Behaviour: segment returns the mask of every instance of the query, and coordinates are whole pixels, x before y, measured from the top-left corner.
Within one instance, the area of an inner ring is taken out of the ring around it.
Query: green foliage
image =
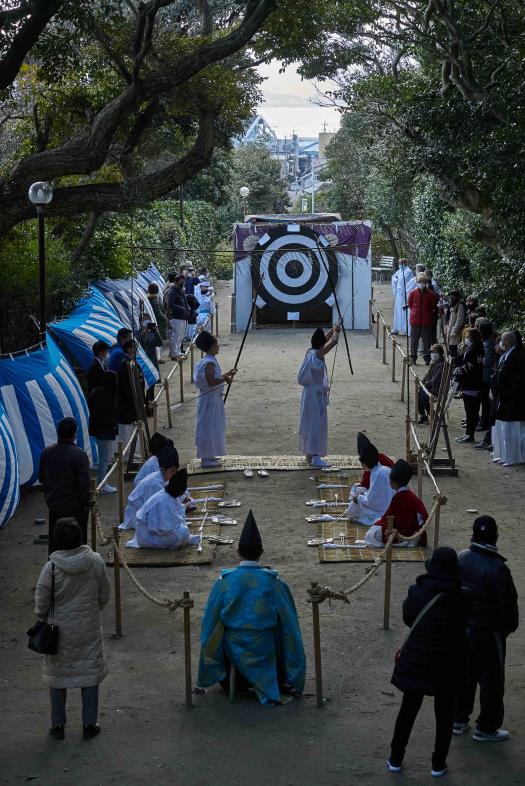
[[[250,191],[247,201],[247,212],[252,213],[277,213],[284,212],[287,202],[286,182],[282,179],[280,162],[272,158],[270,151],[264,143],[255,143],[236,148],[233,154],[232,168],[229,192],[228,216],[231,223],[242,218],[243,201],[239,194],[239,189],[243,186],[247,186]]]

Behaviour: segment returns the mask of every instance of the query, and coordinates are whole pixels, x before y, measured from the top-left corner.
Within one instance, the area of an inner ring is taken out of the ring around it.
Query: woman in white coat
[[[230,385],[236,372],[235,368],[223,374],[216,357],[219,351],[219,345],[216,338],[206,331],[202,331],[195,340],[195,346],[206,354],[196,365],[194,377],[195,383],[199,391],[195,439],[197,455],[201,460],[202,467],[216,467],[220,464],[218,457],[226,454],[226,418],[223,397],[225,381]]]
[[[408,313],[404,307],[406,307],[408,295],[416,286],[416,279],[411,269],[409,268],[407,259],[401,258],[399,261],[399,268],[392,276],[391,281],[393,297],[393,309],[392,332],[394,334],[406,335],[408,324],[408,332],[410,335],[410,327],[408,319]]]
[[[329,388],[325,359],[326,354],[337,344],[341,327],[337,323],[326,335],[321,328],[317,328],[311,337],[311,348],[307,352],[298,373],[298,383],[303,387],[301,399],[299,427],[299,449],[306,457],[312,467],[326,467],[327,463],[320,457],[327,454],[328,425],[327,412]]]
[[[51,711],[51,724],[50,735],[57,740],[63,739],[66,722],[66,701],[68,688],[80,688],[82,693],[82,715],[84,739],[88,740],[100,733],[100,727],[97,723],[98,709],[98,685],[109,672],[104,652],[100,612],[109,601],[110,586],[103,558],[86,545],[82,545],[82,532],[75,518],[61,518],[55,524],[55,542],[57,549],[52,552],[38,579],[35,595],[35,612],[40,619],[50,618],[59,628],[58,648],[55,655],[45,655],[43,659],[43,682],[50,687]],[[51,600],[54,572],[54,610],[51,614]]]

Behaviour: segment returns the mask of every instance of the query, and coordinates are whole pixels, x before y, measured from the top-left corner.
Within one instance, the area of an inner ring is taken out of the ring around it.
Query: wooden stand
[[[180,403],[184,403],[184,387],[183,368],[183,364],[181,361],[179,364],[179,377],[180,399]]]
[[[191,656],[191,642],[190,615],[191,605],[186,605],[183,609],[184,639],[185,676],[185,686],[186,708],[192,708],[193,704],[192,699],[192,679]],[[183,597],[186,601],[190,599],[190,593],[187,591],[183,591]]]
[[[173,426],[171,408],[169,388],[169,383],[167,379],[165,379],[163,384],[165,392],[167,413],[168,427],[170,430]]]
[[[458,476],[458,471],[452,453],[446,417],[451,398],[450,387],[450,383],[452,376],[452,364],[450,359],[446,359],[440,387],[436,403],[436,409],[432,421],[428,450],[428,463],[434,474],[446,474],[454,476]],[[444,439],[447,455],[446,457],[436,457],[436,454],[441,433]]]
[[[119,523],[122,523],[124,519],[124,466],[123,443],[119,440],[117,448],[117,483],[119,507]]]
[[[385,560],[385,576],[384,599],[384,615],[383,630],[389,630],[390,626],[390,612],[391,590],[391,579],[392,557],[392,543],[390,543],[386,549]],[[394,524],[394,517],[390,515],[387,519],[388,523],[388,529],[392,529]]]
[[[314,647],[315,674],[316,688],[316,702],[318,707],[324,707],[322,676],[321,645],[320,637],[319,604],[316,600],[312,600],[313,629]],[[318,582],[312,582],[311,586],[313,590],[318,586]]]

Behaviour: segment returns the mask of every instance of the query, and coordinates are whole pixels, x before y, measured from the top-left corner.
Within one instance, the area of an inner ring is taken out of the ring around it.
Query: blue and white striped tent
[[[71,367],[51,337],[48,337],[47,345],[17,356],[0,359],[0,402],[4,408],[14,437],[19,465],[19,481],[21,485],[34,485],[38,480],[40,455],[44,447],[56,442],[56,426],[61,419],[67,416],[75,417],[78,425],[77,444],[85,450],[91,463],[93,459],[88,431],[88,408],[82,389]]]
[[[136,279],[146,292],[149,283],[156,283],[159,287],[161,294],[166,284],[166,282],[160,271],[156,265],[152,263],[148,269],[137,274]]]
[[[49,324],[48,329],[66,347],[82,368],[86,371],[93,360],[92,347],[96,340],[103,340],[111,345],[115,343],[118,330],[125,326],[116,314],[98,289],[93,288],[87,296],[80,300],[68,317],[60,321]],[[140,347],[137,356],[137,361],[142,370],[148,388],[160,379],[157,370]]]
[[[117,313],[119,318],[126,327],[133,327],[134,332],[140,329],[140,317],[141,311],[153,319],[152,311],[145,288],[135,280],[129,279],[123,279],[111,280],[107,279],[93,282],[94,287],[98,289]]]
[[[19,482],[19,470],[18,459],[14,437],[4,408],[0,402],[0,528],[4,527],[13,514],[18,504],[20,495]]]

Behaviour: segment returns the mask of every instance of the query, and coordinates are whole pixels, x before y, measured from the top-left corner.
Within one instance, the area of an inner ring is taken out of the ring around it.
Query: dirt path
[[[2,689],[0,784],[50,784],[177,784],[181,786],[263,786],[310,786],[398,783],[419,785],[430,781],[433,719],[430,701],[426,701],[406,757],[405,773],[395,777],[385,772],[385,759],[400,695],[389,683],[394,655],[405,633],[399,610],[408,586],[422,566],[393,565],[392,631],[381,631],[383,573],[366,584],[349,605],[321,605],[324,680],[327,705],[321,712],[315,707],[310,606],[306,602],[306,589],[313,579],[337,588],[349,586],[363,575],[363,565],[319,565],[316,552],[304,545],[314,526],[306,524],[304,503],[314,491],[308,472],[273,473],[265,480],[228,473],[228,492],[242,500],[241,521],[251,506],[263,534],[266,563],[279,570],[294,592],[301,621],[308,662],[306,697],[280,708],[264,708],[247,699],[231,707],[218,688],[196,697],[194,710],[184,710],[182,615],[170,615],[145,601],[123,577],[124,639],[113,641],[113,607],[104,612],[105,641],[111,672],[101,688],[101,736],[88,744],[81,740],[78,695],[69,696],[70,719],[64,744],[48,740],[48,696],[41,683],[38,657],[26,649],[25,631],[32,620],[33,588],[45,558],[44,547],[32,544],[37,530],[32,521],[46,512],[40,490],[26,492],[16,516],[0,534],[0,574]],[[250,334],[236,384],[228,401],[228,446],[231,454],[296,454],[299,391],[294,377],[309,340],[308,331],[262,330]],[[350,377],[342,346],[337,356],[329,415],[331,453],[355,453],[355,431],[365,428],[380,449],[394,456],[402,456],[404,407],[399,401],[399,383],[393,384],[370,335],[356,334],[350,337],[355,376]],[[448,501],[442,516],[442,541],[461,549],[468,544],[472,517],[465,510],[472,507],[498,516],[501,551],[508,556],[520,595],[524,588],[522,529],[525,469],[496,469],[485,454],[457,445],[460,478],[441,481]],[[480,747],[468,737],[453,740],[447,784],[523,784],[522,738],[525,731],[522,701],[525,672],[525,643],[520,631],[509,641],[507,667],[507,711],[505,725],[513,735],[506,745]],[[197,667],[199,622],[209,589],[220,567],[236,563],[232,547],[219,547],[213,566],[140,570],[139,576],[150,590],[175,597],[188,588],[197,603],[192,619],[193,667]],[[182,458],[193,456],[194,402],[175,412],[173,436]],[[241,336],[229,334],[229,286],[221,289],[221,365],[231,367]],[[116,499],[103,498],[104,522],[115,521]],[[452,433],[459,433],[460,402],[454,404]],[[389,302],[387,287],[376,296]],[[432,492],[426,483],[424,496],[428,502]],[[188,383],[185,390],[188,400],[194,388]]]

